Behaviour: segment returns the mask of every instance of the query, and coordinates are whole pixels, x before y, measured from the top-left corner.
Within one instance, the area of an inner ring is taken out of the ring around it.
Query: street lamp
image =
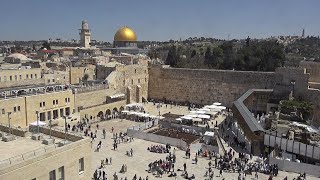
[[[37,119],[37,134],[41,133],[40,132],[39,125],[39,111],[36,111]]]
[[[66,144],[66,140],[67,128],[67,121],[66,123],[67,116],[64,116],[65,122],[65,133],[64,144]]]
[[[52,138],[51,135],[51,129],[52,123],[52,119],[50,117],[49,123],[50,133],[49,131],[50,135],[50,140]]]
[[[11,117],[10,119],[11,112],[7,112],[8,114],[8,127],[9,127],[8,131],[8,135],[12,134],[11,133]]]

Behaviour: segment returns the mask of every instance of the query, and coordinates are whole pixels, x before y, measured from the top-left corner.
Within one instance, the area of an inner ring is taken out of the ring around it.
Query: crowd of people
[[[166,146],[160,145],[151,145],[150,148],[149,146],[147,150],[151,152],[160,153],[169,153],[169,151],[171,147],[171,146],[167,144]]]

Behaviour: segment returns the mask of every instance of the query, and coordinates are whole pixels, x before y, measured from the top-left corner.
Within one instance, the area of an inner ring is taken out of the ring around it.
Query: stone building
[[[0,141],[0,149],[1,153],[0,162],[0,179],[20,180],[31,179],[29,180],[40,179],[73,179],[86,180],[91,178],[91,165],[92,157],[89,139],[70,134],[65,135],[64,133],[60,131],[52,130],[51,134],[57,144],[44,145],[41,141],[35,140],[31,140],[29,131],[19,129],[12,132],[16,136],[20,136],[16,140],[8,142]],[[41,127],[39,131],[47,137],[49,136],[49,130]],[[7,131],[8,127],[0,125],[1,131]],[[68,140],[65,143],[64,139]]]
[[[35,68],[31,69],[27,68],[18,68],[14,69],[0,69],[0,88],[7,88],[19,86],[34,85],[38,85],[43,84],[45,83],[43,77],[42,79],[41,69],[39,68]]]

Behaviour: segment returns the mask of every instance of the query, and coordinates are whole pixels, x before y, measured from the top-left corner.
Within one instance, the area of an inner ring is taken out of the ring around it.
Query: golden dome
[[[137,37],[134,31],[130,28],[126,26],[122,27],[118,30],[114,36],[114,41],[122,41],[133,42],[137,41]]]

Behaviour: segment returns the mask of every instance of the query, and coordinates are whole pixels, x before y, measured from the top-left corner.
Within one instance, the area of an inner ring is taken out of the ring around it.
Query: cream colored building
[[[32,94],[32,93],[15,97],[15,96],[4,99],[0,99],[0,123],[7,124],[9,123],[9,119],[10,117],[11,124],[18,127],[27,127],[31,123],[37,121],[37,113],[38,111],[39,120],[46,122],[51,119],[53,120],[61,118],[65,116],[69,116],[74,110],[74,96],[72,90],[56,91],[47,91],[52,88],[54,88],[49,86],[46,92],[40,87],[36,87],[42,90],[37,94]],[[8,112],[12,113],[8,116]],[[24,89],[19,91],[25,91]]]
[[[17,139],[13,141],[7,142],[0,141],[0,149],[1,153],[0,162],[0,180],[33,180],[68,179],[87,180],[91,178],[91,172],[92,156],[90,142],[89,138],[83,138],[75,135],[67,134],[66,139],[68,143],[64,145],[64,133],[60,131],[52,130],[52,135],[57,144],[46,145],[42,143],[42,141],[31,140],[30,135],[29,135],[21,130],[18,130],[20,134],[23,134],[27,137],[17,137]],[[40,132],[44,134],[44,136],[48,138],[49,130],[45,128],[40,128]]]
[[[44,79],[42,79],[41,68],[27,69],[20,68],[22,69],[0,69],[0,88],[8,88],[17,86],[36,85],[44,84]]]

